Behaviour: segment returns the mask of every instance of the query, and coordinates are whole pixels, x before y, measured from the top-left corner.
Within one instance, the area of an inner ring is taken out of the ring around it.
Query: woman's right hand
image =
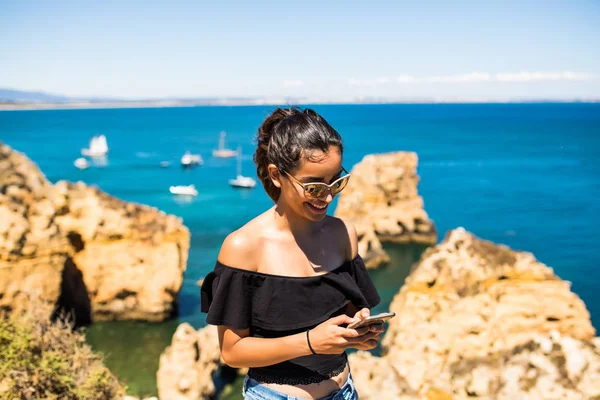
[[[347,329],[338,325],[353,323],[353,318],[343,314],[327,320],[309,331],[309,335],[310,343],[314,351],[318,354],[341,354],[348,348],[355,348],[359,350],[369,350],[375,348],[379,342],[381,331],[373,331],[368,326],[355,329]]]

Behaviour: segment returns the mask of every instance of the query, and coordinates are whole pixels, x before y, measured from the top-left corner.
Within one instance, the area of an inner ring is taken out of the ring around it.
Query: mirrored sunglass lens
[[[335,194],[336,194],[343,190],[347,184],[348,180],[348,178],[344,178],[337,182],[336,182],[332,188],[332,192]]]
[[[311,184],[305,186],[305,190],[307,195],[311,197],[318,197],[322,196],[326,189],[326,186],[323,184]]]

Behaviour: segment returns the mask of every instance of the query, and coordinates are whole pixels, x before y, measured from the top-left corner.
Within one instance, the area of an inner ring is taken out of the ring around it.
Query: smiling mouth
[[[321,206],[317,206],[311,203],[307,203],[311,209],[312,209],[317,212],[322,212],[326,210],[328,206],[328,205]]]

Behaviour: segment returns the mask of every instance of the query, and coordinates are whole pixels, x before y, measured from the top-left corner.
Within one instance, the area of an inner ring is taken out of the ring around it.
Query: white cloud
[[[515,73],[497,73],[493,74],[485,72],[476,72],[454,75],[428,76],[420,77],[409,75],[400,75],[396,77],[380,77],[373,79],[360,79],[352,78],[347,81],[350,86],[378,86],[392,84],[402,85],[409,84],[443,84],[447,83],[456,84],[479,82],[525,82],[548,81],[587,81],[597,79],[599,76],[588,73],[579,73],[570,71],[556,72],[531,72],[523,71]]]
[[[377,80],[377,79],[373,81],[365,80],[359,80],[354,78],[350,78],[348,81],[348,84],[352,86],[373,86],[376,84]]]
[[[521,82],[544,81],[554,81],[565,80],[570,81],[577,80],[584,81],[591,80],[595,78],[594,74],[584,73],[578,73],[570,71],[556,72],[531,72],[524,71],[516,73],[499,73],[495,74],[495,80],[505,82]]]
[[[413,76],[407,75],[401,75],[395,78],[395,82],[399,84],[416,83],[418,79]]]
[[[301,80],[284,80],[283,83],[283,85],[285,88],[302,87],[304,86],[304,82]]]
[[[490,73],[473,72],[465,74],[444,76],[434,76],[422,78],[421,81],[427,83],[463,83],[485,81],[490,81]]]

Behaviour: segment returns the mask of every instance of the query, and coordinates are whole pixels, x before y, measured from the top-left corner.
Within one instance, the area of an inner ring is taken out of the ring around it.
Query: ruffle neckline
[[[218,262],[212,272],[207,275],[203,282],[201,290],[201,311],[208,313],[206,322],[213,325],[223,325],[236,329],[256,328],[277,331],[286,331],[310,327],[322,322],[351,302],[358,308],[366,307],[371,308],[379,303],[380,299],[360,256],[356,257],[325,273],[306,277],[296,277],[271,274],[231,267]]]
[[[357,254],[354,258],[345,261],[340,265],[331,270],[321,274],[310,276],[301,277],[299,276],[288,276],[261,272],[248,270],[241,268],[234,267],[224,264],[217,260],[215,268],[223,268],[228,269],[242,273],[277,279],[289,279],[293,280],[298,279],[302,280],[305,279],[316,279],[325,277],[336,273],[340,270],[355,262],[361,257]]]

